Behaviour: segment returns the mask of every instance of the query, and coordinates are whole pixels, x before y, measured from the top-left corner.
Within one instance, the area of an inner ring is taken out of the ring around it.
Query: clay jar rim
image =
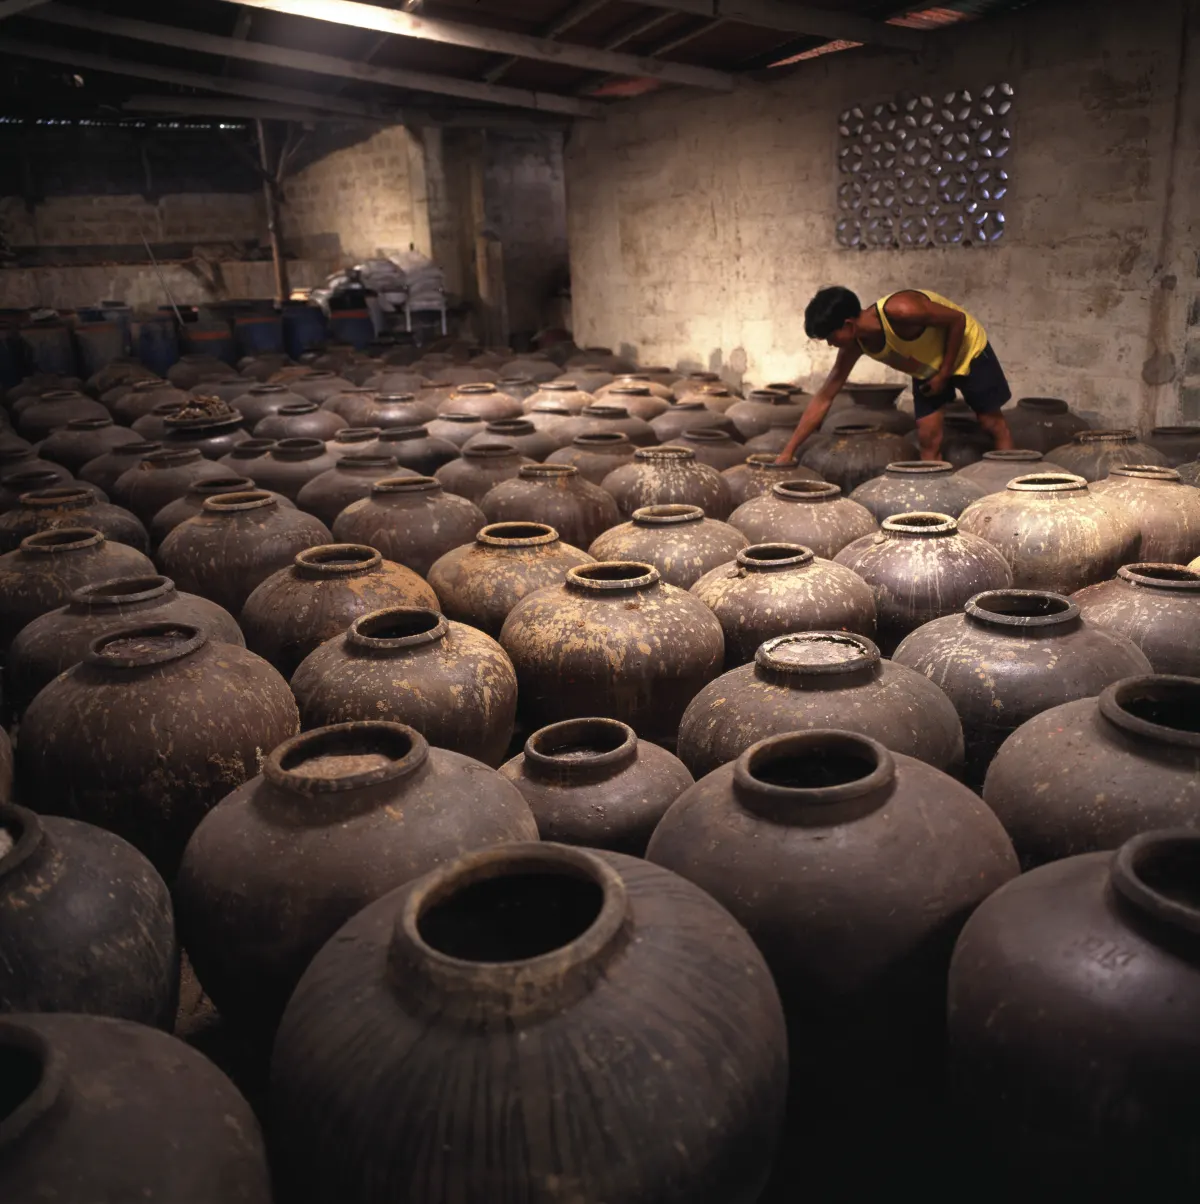
[[[835,426],[831,433],[833,438],[844,438],[857,439],[883,433],[883,428],[877,424],[855,423],[848,423]]]
[[[57,389],[44,392],[38,396],[38,400],[42,402],[46,401],[55,402],[79,398],[90,400],[85,394],[78,390],[68,389]]]
[[[786,405],[793,406],[791,389],[787,391],[770,387],[751,390],[744,399],[747,402],[774,407]]]
[[[922,477],[951,475],[956,471],[953,464],[947,461],[897,461],[888,463],[885,467],[885,473],[892,474]]]
[[[742,463],[758,471],[764,470],[780,472],[791,471],[799,466],[799,460],[794,457],[785,463],[778,463],[776,454],[761,452],[756,452],[747,456]]]
[[[201,479],[193,482],[189,485],[185,496],[194,496],[207,497],[225,493],[253,491],[257,489],[255,482],[249,477],[232,473],[227,475]]]
[[[517,418],[494,420],[487,423],[485,428],[487,432],[498,435],[526,436],[536,434],[537,428],[527,419]]]
[[[625,420],[630,418],[628,409],[622,406],[606,404],[600,402],[596,402],[585,407],[581,412],[582,416],[602,419],[619,420]]]
[[[91,641],[81,663],[108,669],[141,669],[167,664],[193,654],[208,642],[208,634],[202,627],[184,622],[164,621],[130,625],[109,630]],[[128,654],[106,654],[105,649],[119,641],[135,639],[140,637],[173,639],[173,644]]]
[[[486,427],[486,420],[477,415],[460,413],[444,413],[438,415],[436,421],[443,421],[461,425],[474,424],[482,425]]]
[[[1151,435],[1170,436],[1174,435],[1183,436],[1195,436],[1200,435],[1200,424],[1196,425],[1179,425],[1157,426],[1151,429]]]
[[[861,816],[881,806],[896,777],[896,764],[893,755],[879,742],[863,735],[836,729],[813,729],[770,736],[753,744],[734,761],[733,788],[742,806],[766,819],[786,824],[823,826]],[[794,786],[775,783],[761,776],[766,769],[782,762],[802,760],[821,765],[840,752],[862,762],[865,772],[839,783],[813,786]]]
[[[1152,481],[1164,484],[1183,484],[1180,473],[1175,469],[1163,466],[1140,464],[1111,465],[1108,474],[1109,478],[1115,477],[1135,480]]]
[[[634,459],[641,462],[686,465],[695,461],[695,452],[690,449],[667,445],[657,447],[639,448],[634,452]]]
[[[1013,634],[1032,629],[1036,631],[1077,624],[1080,619],[1080,609],[1076,603],[1064,595],[1048,591],[1011,588],[980,592],[969,599],[963,607],[968,619],[988,626],[1006,628]]]
[[[347,645],[373,653],[384,653],[414,649],[438,642],[449,634],[449,621],[439,611],[423,607],[395,606],[379,609],[358,617],[348,627],[345,637]],[[373,635],[374,630],[406,630],[404,635]]]
[[[1074,441],[1079,444],[1096,443],[1127,443],[1135,441],[1136,433],[1132,428],[1112,428],[1108,429],[1089,430],[1077,432],[1074,437]]]
[[[30,1056],[38,1063],[39,1075],[36,1086],[12,1111],[0,1119],[0,1150],[12,1148],[52,1109],[64,1090],[67,1070],[66,1055],[54,1046],[46,1036],[10,1018],[2,1018],[0,1022],[0,1050],[15,1050]]]
[[[278,440],[273,448],[268,453],[272,458],[293,461],[302,461],[316,458],[326,453],[325,443],[322,439],[299,437],[290,437]]]
[[[778,482],[772,486],[772,494],[784,501],[802,503],[814,503],[834,501],[839,498],[842,492],[840,486],[831,483],[801,479]]]
[[[631,925],[628,892],[618,872],[590,850],[546,842],[521,842],[473,851],[415,881],[395,922],[388,952],[389,973],[396,982],[411,982],[414,977],[428,988],[422,1004],[440,1017],[476,1025],[481,1019],[521,1026],[558,1012],[587,995],[602,976],[600,972],[629,941]],[[583,931],[565,943],[533,957],[504,961],[473,961],[443,953],[421,936],[420,922],[433,907],[482,882],[542,873],[588,881],[601,889],[600,910]]]
[[[1187,829],[1168,829],[1138,834],[1121,845],[1113,855],[1110,865],[1110,881],[1120,899],[1148,917],[1193,936],[1200,936],[1200,908],[1189,906],[1159,889],[1146,877],[1149,870],[1182,873],[1184,877],[1194,876],[1200,860],[1200,833]]]
[[[284,404],[275,412],[279,415],[285,417],[306,415],[317,412],[320,408],[315,402],[307,401]]]
[[[1034,463],[1044,460],[1043,453],[1030,449],[994,449],[982,453],[982,460],[993,462],[1009,462],[1013,463],[1022,462]]]
[[[560,537],[559,532],[550,525],[530,521],[515,520],[488,524],[479,530],[475,538],[476,543],[483,546],[505,549],[544,547],[559,541]]]
[[[877,645],[867,637],[852,633],[834,630],[805,631],[773,637],[763,642],[756,651],[754,661],[756,669],[791,678],[826,677],[873,672],[883,659]],[[846,654],[841,660],[790,658],[786,654],[789,649],[816,648],[827,650],[831,647],[846,649]]]
[[[1184,565],[1159,562],[1136,562],[1120,567],[1117,572],[1117,578],[1135,587],[1186,592],[1200,592],[1200,573]]]
[[[202,512],[209,515],[227,515],[269,508],[278,506],[278,498],[269,491],[254,489],[240,491],[216,494],[206,498],[202,504]]]
[[[927,538],[954,535],[958,530],[958,523],[952,516],[938,512],[919,512],[915,511],[896,514],[884,519],[881,525],[883,531],[903,537]]]
[[[399,477],[383,477],[371,485],[371,495],[422,493],[432,494],[441,492],[443,488],[440,482],[433,477],[425,476]]]
[[[87,431],[105,429],[116,425],[111,417],[95,417],[70,420],[62,429],[74,431]]]
[[[540,463],[521,466],[518,472],[518,478],[524,480],[532,480],[565,482],[579,475],[577,466],[565,464],[547,464]]]
[[[664,503],[638,508],[632,512],[631,521],[640,526],[656,527],[673,526],[688,523],[704,521],[706,517],[704,509],[698,506],[679,503]]]
[[[628,435],[623,432],[609,431],[584,432],[575,436],[572,441],[572,445],[587,450],[596,450],[617,449],[632,445]]]
[[[62,477],[52,469],[34,469],[20,470],[0,475],[0,488],[10,492],[16,490],[18,499],[25,494],[44,488],[51,488],[62,483]]]
[[[313,545],[296,554],[293,564],[299,576],[312,579],[342,578],[369,574],[381,568],[383,561],[382,553],[369,545],[349,543]]]
[[[376,432],[380,442],[403,442],[434,438],[423,425],[402,425],[383,428],[359,428]]]
[[[262,383],[248,388],[247,393],[254,396],[272,396],[289,392],[290,390],[285,386],[281,384]]]
[[[523,748],[526,771],[538,779],[563,783],[603,779],[633,763],[637,756],[638,739],[634,731],[628,724],[606,717],[587,717],[565,720],[540,728],[529,736]],[[574,754],[569,760],[562,755],[564,749],[571,749]]]
[[[567,571],[564,581],[565,586],[576,591],[615,594],[655,587],[661,582],[660,574],[655,566],[644,562],[618,560],[614,561],[602,561],[573,567]]]
[[[52,555],[80,551],[90,548],[97,548],[106,542],[105,536],[96,528],[81,527],[66,527],[37,532],[22,539],[19,546],[22,552],[42,555]]]
[[[1005,487],[1006,491],[1047,494],[1054,494],[1088,492],[1088,483],[1085,478],[1070,473],[1060,472],[1027,474],[1018,476],[1009,481]]]
[[[253,437],[242,441],[231,448],[227,454],[233,458],[242,459],[258,458],[266,455],[276,447],[276,440],[257,437]]]
[[[462,448],[462,457],[466,459],[489,460],[496,460],[518,456],[519,452],[516,446],[510,442],[502,440],[486,440],[469,447]]]
[[[1099,712],[1105,720],[1138,739],[1192,749],[1200,749],[1200,730],[1190,730],[1146,719],[1129,710],[1129,704],[1139,702],[1162,702],[1175,703],[1194,714],[1200,701],[1200,679],[1178,675],[1148,674],[1125,678],[1111,684],[1100,692],[1098,703]]]
[[[13,803],[0,803],[0,831],[5,831],[14,837],[14,843],[7,853],[0,857],[0,880],[32,858],[44,843],[45,833],[39,817],[32,811]]]
[[[161,442],[157,441],[132,441],[128,443],[119,444],[107,449],[103,454],[120,456],[131,455],[139,455],[143,457],[153,453],[165,450]]]
[[[815,557],[814,552],[809,548],[799,544],[781,541],[772,541],[755,544],[738,551],[736,555],[736,562],[742,570],[750,572],[767,572],[791,570],[811,564]]]
[[[378,393],[376,397],[376,403],[377,407],[383,406],[389,404],[409,404],[417,401],[417,395],[411,392],[390,392],[388,393]],[[364,390],[368,393],[372,390]]]
[[[174,580],[162,574],[147,574],[112,578],[84,585],[72,592],[69,599],[69,605],[93,611],[117,609],[124,605],[153,601],[164,598],[174,593],[176,589]]]
[[[263,762],[263,776],[268,782],[293,794],[319,795],[367,789],[413,774],[428,761],[429,745],[425,738],[411,726],[388,721],[368,720],[330,725],[294,736],[276,747]],[[329,755],[368,754],[373,752],[390,757],[390,764],[333,776],[306,774],[300,767],[307,761]]]
[[[469,382],[454,387],[453,392],[460,395],[473,396],[497,394],[499,391],[496,384],[487,382]]]
[[[370,441],[377,438],[383,433],[381,428],[368,426],[362,427],[344,428],[336,432],[331,442],[351,444]],[[424,428],[391,428],[395,430],[406,429],[420,430],[425,435]]]
[[[99,503],[94,488],[85,484],[63,484],[25,492],[18,495],[18,505],[30,509],[82,509]]]
[[[161,450],[147,454],[142,459],[142,463],[150,466],[150,470],[165,470],[194,463],[198,463],[204,458],[201,451],[197,448],[169,448],[165,447]]]
[[[723,444],[734,444],[735,442],[727,431],[714,427],[698,427],[681,432],[678,437],[700,443]],[[679,408],[689,403],[678,403],[675,408]],[[697,403],[703,408],[703,403]]]
[[[544,383],[539,386],[539,391],[565,392],[585,392],[578,388],[577,384],[572,380],[557,380]]]
[[[615,396],[631,396],[641,398],[651,396],[651,390],[649,385],[631,381],[627,383],[613,383],[606,391],[604,396],[608,397]]]
[[[347,472],[355,469],[373,471],[381,469],[393,470],[399,467],[395,456],[376,453],[361,453],[345,455],[339,458],[331,471],[338,472]]]
[[[1069,412],[1068,403],[1063,399],[1047,397],[1024,397],[1017,400],[1016,407],[1046,414],[1063,414]]]

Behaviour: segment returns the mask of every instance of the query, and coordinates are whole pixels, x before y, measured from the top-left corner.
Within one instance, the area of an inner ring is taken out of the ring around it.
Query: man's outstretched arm
[[[863,354],[857,344],[840,349],[832,370],[819,390],[811,399],[787,444],[777,458],[776,463],[784,464],[794,459],[798,448],[818,428],[828,412],[834,398],[847,381],[854,366]]]

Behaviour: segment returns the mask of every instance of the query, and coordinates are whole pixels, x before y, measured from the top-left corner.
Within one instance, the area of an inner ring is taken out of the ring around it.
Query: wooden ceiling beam
[[[562,13],[541,30],[541,36],[552,39],[560,36],[608,4],[610,0],[579,0],[572,7]],[[517,56],[508,56],[484,73],[483,78],[489,82],[497,82],[511,69],[521,61]]]

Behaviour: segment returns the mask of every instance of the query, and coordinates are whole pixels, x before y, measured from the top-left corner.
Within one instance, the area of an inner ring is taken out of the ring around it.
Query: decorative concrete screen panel
[[[1005,200],[1010,187],[1014,91],[1008,83],[995,83],[978,90],[966,89],[932,95],[900,93],[885,101],[848,107],[839,117],[836,237],[840,246],[857,249],[902,249],[955,245],[988,246],[1002,239],[1005,232]]]

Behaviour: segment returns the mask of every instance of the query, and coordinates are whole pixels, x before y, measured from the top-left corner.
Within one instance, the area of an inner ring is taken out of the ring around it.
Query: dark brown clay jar
[[[707,572],[731,560],[749,543],[740,532],[723,522],[706,518],[701,507],[677,504],[643,507],[635,511],[630,521],[611,528],[592,543],[589,553],[600,561],[634,561],[653,564],[665,582],[686,590]]]
[[[1200,425],[1154,427],[1145,439],[1146,444],[1152,447],[1164,457],[1168,466],[1177,468],[1181,465],[1196,460],[1200,455]]]
[[[448,618],[473,626],[497,638],[508,614],[527,594],[562,581],[568,569],[592,562],[591,555],[561,540],[557,531],[548,525],[530,522],[497,522],[480,529],[473,542],[453,549],[437,559],[426,576],[441,602],[441,609]]]
[[[711,409],[702,400],[694,399],[672,405],[652,421],[651,425],[659,444],[675,443],[684,432],[697,429],[722,431],[731,435],[737,433],[737,429],[729,417]]]
[[[65,477],[65,470],[49,471],[35,468],[27,470],[12,472],[0,478],[0,514],[6,514],[19,506],[21,497],[38,490],[68,487],[76,483],[70,477]],[[97,499],[103,491],[97,491]],[[94,490],[94,486],[85,486]]]
[[[209,600],[176,590],[173,580],[156,574],[111,578],[75,589],[66,604],[42,615],[24,627],[12,642],[5,664],[5,705],[12,715],[19,715],[45,685],[84,658],[93,640],[111,629],[137,624],[171,621],[203,628],[215,640],[244,647],[243,633],[231,614]]]
[[[429,477],[396,478],[377,481],[367,499],[350,504],[335,520],[333,527],[336,541],[346,543],[360,543],[377,548],[386,559],[407,566],[422,576],[427,575],[434,562],[450,550],[470,542],[487,521],[479,507],[466,499],[445,491],[437,479]]]
[[[995,443],[992,437],[979,423],[973,412],[953,413],[947,410],[944,420],[942,443],[939,454],[942,459],[951,463],[957,471],[980,460],[986,452],[995,448]]]
[[[855,1107],[857,1134],[896,1125],[895,1107],[905,1100],[910,1108],[936,1087],[944,1038],[946,976],[955,938],[971,910],[1017,873],[1016,857],[1000,824],[978,797],[945,773],[854,732],[818,729],[766,738],[697,782],[674,802],[653,835],[646,857],[694,882],[730,910],[762,951],[782,997],[791,1037],[793,1081],[801,1085],[794,1116],[814,1136],[841,1133],[846,1107]]]
[[[227,493],[237,493],[256,490],[255,482],[248,477],[230,473],[223,476],[208,478],[195,482],[182,497],[167,504],[155,516],[150,527],[151,538],[155,546],[159,545],[169,532],[188,519],[202,512],[204,502],[210,497]],[[272,493],[282,507],[295,509],[295,504],[281,495]]]
[[[117,482],[123,474],[147,455],[163,449],[161,443],[141,440],[127,431],[125,443],[116,446],[86,463],[79,471],[78,476],[80,480],[97,487],[109,495],[113,493]]]
[[[323,411],[331,412],[345,418],[349,426],[362,426],[373,425],[370,423],[357,421],[350,416],[357,411],[372,408],[378,396],[377,389],[364,387],[349,387],[345,389],[331,394],[318,404]]]
[[[1145,654],[1155,672],[1200,676],[1200,646],[1195,637],[1200,626],[1200,571],[1182,565],[1143,562],[1122,566],[1114,579],[1078,591],[1070,597],[1087,621],[1112,630],[1129,639]]]
[[[316,370],[288,381],[288,386],[292,392],[306,399],[321,404],[335,394],[354,387],[351,382],[329,370]]]
[[[238,474],[252,476],[254,469],[261,464],[276,444],[276,440],[249,438],[234,447],[217,461],[219,465]]]
[[[526,414],[543,402],[550,402],[565,407],[573,414],[577,414],[595,401],[594,395],[578,388],[573,382],[556,380],[543,383],[538,390],[522,403]]]
[[[1067,472],[1063,467],[1045,459],[1040,452],[1022,449],[985,451],[980,459],[958,470],[956,476],[979,487],[985,495],[1003,491],[1010,481],[1021,475],[1044,473],[1058,474]]]
[[[1110,430],[1086,430],[1079,433],[1068,443],[1052,448],[1047,454],[1052,461],[1062,465],[1068,472],[1082,477],[1089,482],[1097,482],[1106,477],[1113,468],[1128,465],[1166,466],[1166,457],[1154,448],[1140,441],[1132,429],[1114,429]]]
[[[436,592],[412,570],[383,559],[378,551],[365,545],[329,544],[307,548],[296,555],[292,564],[268,577],[250,594],[239,617],[248,647],[290,679],[302,660],[326,641],[344,632],[355,619],[386,607],[402,606],[439,608]]]
[[[326,450],[338,458],[347,455],[374,454],[377,450],[377,445],[380,429],[373,427],[344,427],[326,442]],[[423,428],[412,428],[424,434]]]
[[[490,439],[470,447],[463,446],[461,458],[448,463],[438,470],[435,476],[447,491],[479,505],[486,494],[496,485],[516,477],[524,465],[531,465],[535,462],[520,454],[514,445],[504,440]]]
[[[337,432],[350,424],[339,414],[321,408],[314,402],[298,401],[281,406],[259,420],[253,427],[255,437],[279,440],[298,437],[328,440],[335,436]]]
[[[76,483],[35,490],[20,495],[17,506],[0,515],[0,553],[14,550],[26,536],[39,532],[67,528],[89,528],[99,531],[109,541],[128,545],[142,552],[150,552],[149,539],[145,528],[135,515],[123,508],[98,499],[94,487]]]
[[[503,765],[500,772],[517,787],[531,808],[542,840],[642,856],[658,821],[682,791],[694,783],[691,775],[679,759],[657,745],[640,741],[630,726],[612,719],[584,718],[554,723],[531,734],[522,753]]]
[[[678,754],[697,779],[732,761],[760,740],[794,731],[829,728],[855,732],[876,739],[890,749],[952,773],[957,771],[963,759],[962,726],[951,702],[940,689],[921,674],[882,658],[876,645],[864,636],[840,631],[811,631],[773,637],[759,646],[752,662],[723,674],[698,693],[685,712],[679,731]]]
[[[120,424],[130,426],[139,419],[152,412],[156,406],[166,403],[173,403],[183,407],[192,400],[191,394],[164,381],[142,381],[135,383],[118,399],[111,405],[112,417]]]
[[[200,984],[225,1017],[268,1032],[274,1029],[294,988],[315,954],[356,912],[388,892],[472,850],[537,838],[536,822],[520,793],[496,772],[459,753],[431,746],[413,727],[372,720],[326,727],[290,739],[265,758],[262,773],[233,791],[207,815],[188,843],[175,887],[181,931]]]
[[[775,636],[804,631],[846,630],[870,637],[876,633],[876,612],[872,590],[857,574],[832,561],[815,556],[810,549],[792,543],[768,543],[752,545],[736,554],[736,558],[704,574],[689,590],[709,607],[720,621],[725,636],[725,662],[727,669],[752,661],[761,643]]]
[[[568,364],[564,374],[552,383],[566,383],[583,392],[593,395],[616,379],[616,374],[600,363],[580,363],[573,365]]]
[[[722,474],[730,492],[732,504],[735,509],[751,499],[771,492],[775,484],[795,480],[822,481],[818,473],[800,465],[794,460],[784,464],[777,463],[777,453],[755,452],[744,456],[735,466],[725,469]]]
[[[806,401],[774,389],[757,389],[749,392],[744,399],[737,400],[725,410],[725,414],[743,439],[749,439],[765,434],[772,426],[790,424],[793,428],[804,412]]]
[[[173,416],[164,421],[164,431],[161,437],[165,449],[196,448],[209,460],[219,459],[237,445],[251,437],[238,410],[218,415],[211,415],[200,418]]]
[[[1091,492],[1103,498],[1117,501],[1130,516],[1141,535],[1139,554],[1143,560],[1164,563],[1186,564],[1200,553],[1200,490],[1183,482],[1178,472],[1171,468],[1137,464],[1111,468],[1108,476],[1090,486]]]
[[[281,384],[267,384],[253,385],[233,397],[226,398],[242,415],[247,428],[252,430],[260,423],[283,408],[298,404],[315,404]]]
[[[494,383],[476,381],[458,385],[437,407],[438,414],[472,414],[488,422],[511,418],[519,418],[523,412],[522,403],[509,395],[500,391]]]
[[[721,472],[742,464],[746,456],[744,445],[726,431],[708,427],[696,427],[684,431],[669,443],[690,449],[699,463],[706,464]]]
[[[1027,720],[1004,741],[991,764],[983,790],[984,797],[1008,831],[1025,869],[1078,854],[1113,849],[1139,833],[1170,827],[1200,829],[1200,741],[1195,716],[1200,697],[1200,678],[1165,675],[1132,676],[1106,686],[1098,695],[1059,704]]]
[[[431,475],[444,465],[460,457],[461,451],[456,445],[446,440],[433,437],[422,426],[399,426],[380,431],[374,452],[392,455],[401,467],[422,475]]]
[[[594,402],[586,407],[576,416],[562,420],[555,428],[554,433],[565,446],[580,434],[622,432],[638,447],[656,446],[660,442],[649,423],[630,414],[625,407],[614,403]]]
[[[73,479],[70,471],[65,467],[55,462],[41,458],[32,447],[14,447],[0,451],[0,481],[8,482],[15,476],[38,472],[53,473],[57,480],[65,482]],[[10,492],[6,485],[6,492]]]
[[[653,380],[648,373],[637,372],[619,375],[610,383],[597,390],[595,396],[598,401],[615,394],[614,403],[625,405],[631,413],[648,421],[663,413],[675,399],[674,391],[669,385]]]
[[[586,547],[605,531],[619,523],[620,516],[613,498],[606,490],[585,480],[573,466],[557,464],[536,464],[522,466],[515,477],[497,484],[481,498],[479,505],[490,523],[511,522],[538,522],[552,527],[566,543],[578,547]],[[463,453],[470,456],[469,446]]]
[[[954,519],[947,514],[913,512],[897,514],[883,521],[881,532],[855,540],[836,555],[835,562],[853,571],[867,583],[875,598],[880,646],[888,656],[906,635],[934,619],[959,613],[971,597],[986,591],[1006,589],[1012,587],[1012,571],[998,551],[981,538],[960,532]]]
[[[1113,576],[1121,565],[1139,559],[1140,535],[1131,515],[1118,501],[1093,494],[1083,478],[1068,474],[1032,474],[1012,479],[1003,492],[988,495],[968,507],[959,517],[959,529],[991,542],[1012,567],[1014,584],[1020,588],[1070,593]]]
[[[331,527],[338,515],[349,505],[370,495],[373,485],[380,480],[419,476],[411,470],[399,468],[393,456],[377,453],[348,455],[337,458],[333,466],[307,482],[296,495],[296,505]]]
[[[486,421],[475,415],[455,413],[442,415],[424,425],[430,436],[449,442],[461,449],[465,443],[475,435],[486,430]]]
[[[907,439],[876,426],[861,424],[844,424],[840,422],[830,434],[815,445],[807,444],[800,449],[799,462],[815,471],[824,479],[838,485],[848,495],[867,481],[883,473],[890,463],[911,461],[913,446]]]
[[[722,520],[728,517],[733,507],[728,488],[721,474],[709,466],[696,462],[694,453],[682,447],[638,448],[631,463],[616,469],[603,480],[602,486],[615,500],[622,517],[630,518],[635,510],[648,506],[671,504],[698,505],[708,517]]]
[[[67,814],[118,833],[142,851],[170,883],[189,836],[208,810],[237,785],[256,774],[265,752],[298,732],[297,708],[285,681],[269,664],[242,648],[210,639],[204,629],[173,620],[112,629],[94,640],[83,660],[47,685],[25,710],[17,759],[18,782],[35,793],[44,811]]]
[[[878,529],[875,519],[866,508],[844,497],[839,486],[819,481],[791,478],[772,485],[770,492],[751,499],[734,510],[728,521],[754,543],[784,542],[797,543],[809,548],[818,556],[832,558],[847,544]]]
[[[693,371],[685,373],[673,383],[672,388],[677,401],[681,401],[698,392],[712,388],[725,388],[719,374],[712,372]]]
[[[296,553],[312,546],[333,542],[329,531],[319,520],[299,510],[285,507],[273,494],[262,490],[213,495],[204,501],[200,513],[177,526],[164,539],[157,552],[160,567],[184,589],[215,601],[237,616],[252,591],[271,574],[291,564]]]
[[[160,876],[141,854],[118,836],[75,820],[37,815],[21,807],[0,804],[0,1012],[74,1012],[117,1017],[172,1030],[178,1001],[179,955],[170,893]]]
[[[598,486],[611,471],[633,461],[636,448],[623,432],[593,432],[576,435],[568,446],[564,447],[548,456],[546,462],[550,464],[566,464],[577,468],[582,476]]]
[[[978,786],[1003,739],[1029,718],[1061,703],[1097,694],[1104,686],[1123,677],[1149,672],[1149,662],[1133,643],[1122,636],[1084,620],[1077,606],[1064,596],[1046,592],[1016,589],[981,593],[967,602],[962,614],[936,619],[913,632],[896,648],[895,661],[925,674],[949,696],[963,723],[966,751],[966,781]]]
[[[184,354],[168,371],[168,380],[178,388],[189,390],[209,379],[232,379],[238,377],[235,369],[217,357],[205,354]]]
[[[23,540],[18,548],[0,556],[0,651],[6,651],[14,638],[29,622],[66,603],[74,591],[85,585],[122,576],[154,574],[155,568],[148,556],[125,544],[108,541],[99,531],[87,528],[60,528],[32,534]]]
[[[160,441],[164,440],[168,429],[167,423],[168,419],[178,416],[192,401],[182,402],[164,402],[156,404],[150,411],[134,421],[129,428],[144,439]]]
[[[910,512],[936,512],[955,518],[972,502],[984,496],[986,491],[959,476],[948,461],[894,461],[887,465],[884,472],[854,489],[850,497],[871,512],[876,521],[881,523],[890,516]]]
[[[170,1200],[174,1204],[271,1204],[271,1184],[265,1149],[253,1111],[226,1077],[206,1057],[174,1037],[133,1022],[97,1016],[25,1013],[0,1018],[0,1079],[5,1085],[4,1157],[0,1164],[0,1198],[10,1201],[54,1200],[60,1204],[94,1204],[98,1201]]]
[[[762,959],[742,929],[707,895],[660,868],[621,854],[530,842],[477,851],[386,896],[357,915],[317,954],[288,1005],[273,1052],[271,1106],[278,1127],[284,1191],[351,1204],[383,1198],[426,1204],[441,1200],[552,1200],[566,1183],[581,1201],[677,1200],[689,1204],[749,1204],[762,1194],[782,1118],[787,1075],[786,1037],[778,997]],[[527,1108],[533,1083],[573,1082],[594,1119],[576,1141],[555,1140],[578,1119],[579,1099],[538,1089],[539,1117],[519,1141],[509,1140],[513,1114]],[[476,1134],[469,1150],[450,1148],[434,1135],[467,1131]],[[622,1133],[620,1159],[606,1153],[605,1133]],[[450,1084],[474,1083],[466,1094]]]
[[[487,423],[483,431],[472,436],[465,444],[463,450],[468,451],[480,444],[498,440],[511,443],[521,455],[531,460],[541,462],[561,446],[560,442],[546,431],[540,430],[529,420],[522,418],[499,420]]]
[[[46,438],[56,429],[78,419],[90,419],[111,417],[106,407],[81,393],[67,390],[56,390],[45,393],[22,409],[16,417],[15,424],[17,431],[25,438],[35,442]]]
[[[247,472],[261,489],[277,492],[295,501],[301,489],[311,480],[335,466],[339,460],[326,450],[323,440],[297,437],[277,441],[264,457],[253,462],[252,466],[247,466]]]
[[[897,409],[896,403],[906,386],[893,384],[846,383],[840,391],[850,399],[850,404],[835,408],[822,424],[822,429],[831,430],[841,424],[862,424],[878,426],[895,434],[904,435],[915,430],[915,421],[912,416]]]
[[[601,716],[627,722],[641,737],[663,743],[673,740],[685,706],[700,688],[720,672],[725,644],[718,620],[698,598],[663,582],[653,565],[633,562],[601,562],[569,570],[563,583],[539,590],[519,603],[507,617],[500,638],[517,671],[523,720],[533,728],[563,718]]]
[[[355,619],[342,635],[323,643],[300,664],[291,681],[306,729],[372,718],[411,725],[435,747],[449,749],[496,767],[504,761],[513,733],[517,701],[517,684],[510,658],[493,638],[467,625],[451,621],[430,608],[392,606]]]
[[[357,398],[342,407],[343,416],[354,426],[374,426],[384,429],[390,427],[428,423],[438,417],[435,408],[411,394],[380,394],[365,398]]]
[[[1014,406],[1003,411],[1016,445],[1049,455],[1052,449],[1072,441],[1076,434],[1089,430],[1087,421],[1071,412],[1066,402],[1058,398],[1028,397],[1019,399]]]
[[[1193,888],[1200,869],[1200,838],[1194,832],[1164,831],[1137,836],[1114,853],[1085,854],[1038,868],[1002,888],[975,912],[960,935],[951,965],[949,985],[949,1062],[952,1106],[960,1117],[966,1156],[992,1169],[997,1198],[1018,1199],[1034,1181],[1042,1198],[1187,1200],[1195,1198],[1200,1182],[1193,1151],[1200,1118],[1200,1039],[1188,1018],[1200,1009],[1200,913]]]
[[[141,457],[118,478],[112,489],[113,499],[136,515],[148,527],[156,514],[168,503],[185,495],[191,485],[201,480],[227,476],[229,469],[206,459],[198,449],[173,450],[164,448]]]
[[[78,418],[53,431],[39,446],[38,452],[41,457],[59,464],[72,473],[77,473],[89,462],[115,447],[128,443],[131,437],[128,429],[117,425],[109,418]]]

